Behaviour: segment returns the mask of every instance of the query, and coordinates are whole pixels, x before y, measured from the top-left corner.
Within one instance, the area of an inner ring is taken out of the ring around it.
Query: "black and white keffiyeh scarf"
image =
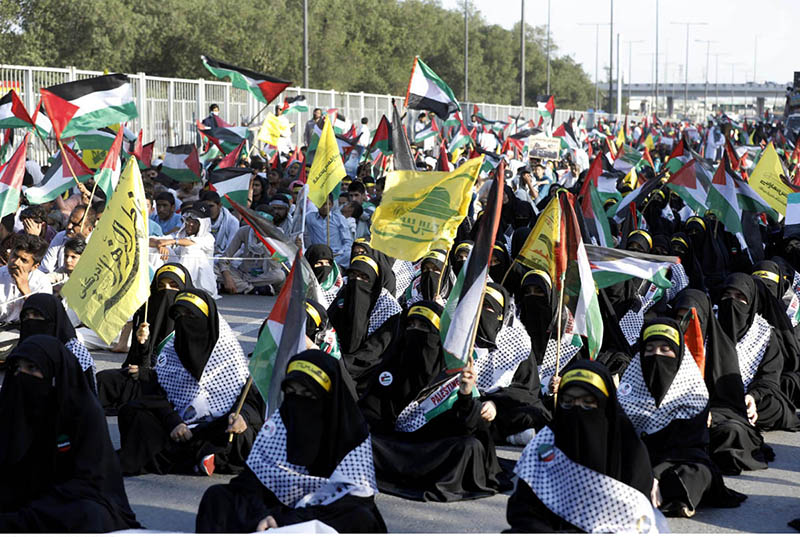
[[[567,522],[589,533],[659,533],[657,516],[648,498],[638,490],[622,482],[572,461],[556,447],[553,431],[546,427],[540,430],[524,450],[514,469],[515,474],[526,483],[548,509]]]
[[[367,337],[371,336],[385,321],[397,314],[401,313],[402,309],[397,301],[388,290],[383,287],[370,315],[367,333]]]
[[[217,418],[230,411],[237,399],[249,375],[248,360],[228,323],[220,316],[219,321],[219,337],[204,369],[199,382],[184,368],[174,348],[174,336],[167,341],[159,354],[155,369],[159,383],[166,392],[169,400],[186,423],[190,424]]]
[[[689,419],[701,413],[708,404],[709,396],[705,383],[689,350],[684,347],[684,357],[676,374],[660,405],[656,406],[655,400],[644,381],[641,366],[640,353],[635,356],[623,374],[617,391],[619,402],[638,433],[652,434],[664,428],[676,419]]]
[[[509,386],[520,363],[529,358],[531,351],[531,342],[526,330],[515,316],[511,316],[512,322],[499,331],[496,341],[496,348],[491,350],[480,348],[474,348],[477,356],[474,364],[477,377],[476,385],[481,393],[491,393],[501,388]]]
[[[740,341],[736,345],[741,376],[744,387],[746,392],[760,365],[769,344],[772,330],[768,322],[759,314],[755,314],[753,322],[751,326]]]
[[[310,475],[305,467],[289,463],[286,450],[287,430],[277,409],[259,432],[246,463],[265,487],[271,491],[285,505],[295,508],[317,505],[328,505],[349,494],[360,497],[370,497],[375,495],[378,489],[374,470],[371,438],[369,434],[364,441],[344,457],[330,476],[326,478]]]

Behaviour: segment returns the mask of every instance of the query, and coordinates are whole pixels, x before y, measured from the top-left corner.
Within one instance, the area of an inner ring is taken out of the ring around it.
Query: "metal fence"
[[[220,108],[220,115],[231,124],[258,124],[268,111],[249,92],[235,88],[228,82],[199,79],[184,79],[149,76],[142,72],[129,75],[140,116],[127,126],[135,133],[142,128],[144,143],[155,140],[155,154],[162,154],[167,146],[194,142],[196,138],[196,121],[207,116],[209,104],[216,103]],[[355,93],[293,87],[285,90],[274,102],[282,103],[284,98],[305,95],[310,110],[290,117],[290,121],[294,122],[293,136],[296,144],[302,145],[303,127],[310,118],[313,108],[336,109],[352,122],[367,117],[370,128],[375,128],[382,115],[391,116],[392,99],[396,99],[399,107],[403,100],[401,96]],[[73,67],[59,68],[5,65],[0,64],[0,94],[4,94],[10,89],[15,89],[28,110],[33,111],[39,99],[41,89],[57,84],[103,75],[98,71],[79,70]],[[504,120],[520,116],[538,122],[540,114],[538,108],[488,103],[462,103],[462,111],[466,115],[472,112],[473,104],[477,105],[484,116],[491,119]],[[591,128],[595,118],[591,112],[557,109],[554,120],[555,125],[585,113],[586,127]],[[53,139],[47,140],[48,148],[44,147],[39,139],[33,141],[32,158],[44,163],[48,151],[56,147]],[[410,113],[405,119],[410,123],[414,120]],[[603,114],[612,121],[616,116]]]

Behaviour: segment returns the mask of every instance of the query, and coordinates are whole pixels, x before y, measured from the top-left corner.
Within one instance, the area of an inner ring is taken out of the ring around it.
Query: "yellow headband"
[[[329,392],[331,388],[331,381],[328,375],[321,369],[315,365],[307,361],[301,360],[296,360],[288,365],[287,374],[288,374],[294,371],[298,371],[306,374],[316,381],[327,392]]]
[[[458,252],[462,250],[464,250],[471,251],[473,247],[474,246],[468,243],[462,243],[457,246],[456,247],[455,251]]]
[[[408,316],[417,315],[423,317],[431,322],[436,328],[438,330],[440,326],[440,317],[435,312],[430,309],[423,306],[414,306],[409,309]]]
[[[209,317],[209,308],[207,303],[203,299],[196,295],[192,293],[186,292],[182,292],[176,297],[175,302],[184,301],[188,302],[192,304],[200,310],[205,316]]]
[[[165,265],[157,270],[156,275],[157,280],[163,273],[168,272],[173,273],[178,276],[178,277],[185,285],[185,273],[173,265]]]
[[[687,224],[690,222],[695,221],[699,223],[705,231],[706,225],[705,221],[701,218],[697,216],[692,216],[687,220]]]
[[[443,263],[445,262],[446,258],[445,254],[442,253],[437,251],[432,251],[428,253],[422,258],[424,260],[423,261],[427,259],[433,259]]]
[[[486,293],[488,294],[499,303],[500,306],[504,308],[504,297],[502,293],[495,289],[487,285],[486,288]]]
[[[353,241],[357,244],[364,244],[369,245],[369,240],[365,238],[361,237],[354,240],[356,241]]]
[[[499,245],[495,244],[493,249],[498,250],[505,253],[505,252],[504,248]]]
[[[608,397],[608,390],[605,383],[600,375],[592,371],[584,369],[573,369],[565,374],[561,379],[559,389],[562,390],[565,385],[570,382],[579,381],[592,385]]]
[[[778,275],[772,272],[764,270],[759,270],[752,273],[752,275],[778,283],[780,279]]]
[[[379,273],[379,269],[377,263],[372,259],[367,256],[359,255],[354,257],[351,261],[351,266],[356,261],[361,261],[365,263],[371,267],[375,272],[377,276]]]
[[[629,239],[635,235],[640,235],[645,238],[648,244],[649,248],[652,248],[652,239],[648,233],[646,231],[637,229],[637,230],[632,231],[628,236]]]
[[[642,340],[645,341],[652,337],[656,337],[669,340],[680,346],[680,334],[676,329],[670,326],[662,324],[655,324],[647,327],[643,333]]]
[[[678,242],[682,244],[686,247],[688,248],[689,247],[686,241],[680,237],[675,237],[670,240],[677,242]]]
[[[315,322],[315,326],[319,327],[321,322],[321,318],[318,311],[310,304],[306,303],[305,307],[307,312],[312,318]]]
[[[527,272],[523,277],[522,281],[524,281],[528,276],[533,275],[537,275],[544,279],[547,284],[552,288],[552,282],[549,274],[545,271],[538,269],[534,269]]]

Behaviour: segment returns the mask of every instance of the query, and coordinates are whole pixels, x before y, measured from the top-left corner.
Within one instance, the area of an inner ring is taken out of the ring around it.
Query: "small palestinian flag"
[[[453,153],[456,149],[472,144],[474,141],[470,135],[469,131],[466,129],[465,125],[461,122],[458,130],[451,139],[447,149],[449,153]]]
[[[218,163],[217,168],[220,169],[224,168],[235,167],[238,162],[246,141],[244,139],[234,150],[229,153]]]
[[[585,178],[580,192],[581,202],[580,207],[587,237],[595,244],[607,247],[613,247],[613,241],[607,216],[603,208],[604,201],[597,189],[597,185],[602,174],[602,155],[597,155],[594,159]]]
[[[695,167],[695,160],[692,159],[677,171],[672,174],[666,184],[667,187],[678,195],[695,213],[704,214],[707,209],[707,198],[710,185],[704,183],[704,177],[696,172]],[[679,162],[677,158],[674,161]]]
[[[25,173],[26,153],[30,134],[27,134],[25,138],[6,165],[2,169],[2,173],[0,176],[0,218],[16,212],[19,206],[20,193]]]
[[[585,245],[586,251],[592,272],[592,276],[598,288],[602,289],[632,278],[637,278],[650,281],[660,288],[665,289],[670,288],[672,284],[666,274],[671,265],[680,262],[679,258],[671,256],[661,256],[636,252],[614,248]]]
[[[552,137],[557,137],[561,139],[561,148],[564,149],[576,150],[580,149],[580,145],[572,128],[571,123],[565,122],[552,133]]]
[[[393,101],[392,105],[393,109],[392,130],[391,128],[392,149],[394,165],[394,170],[416,170],[415,162],[401,118],[396,106]]]
[[[286,115],[292,113],[306,112],[310,109],[307,104],[306,97],[302,95],[298,95],[298,96],[290,98],[285,99],[283,107],[281,111],[281,115]]]
[[[162,167],[162,172],[173,179],[180,182],[191,182],[198,181],[201,177],[202,170],[200,164],[197,149],[193,144],[185,144],[167,148]]]
[[[123,130],[121,127],[117,132],[114,140],[100,168],[95,175],[95,184],[106,194],[106,201],[110,200],[119,181],[122,167],[120,156],[122,144]]]
[[[219,61],[207,56],[201,56],[204,65],[211,74],[220,79],[229,78],[233,87],[248,91],[260,102],[267,104],[273,100],[289,86],[291,82]]]
[[[552,120],[554,117],[555,112],[554,95],[545,95],[537,97],[537,107],[541,117],[549,118]]]
[[[251,375],[262,396],[268,403],[268,415],[281,405],[281,383],[285,376],[289,359],[306,349],[306,336],[305,332],[306,318],[305,298],[307,285],[304,279],[304,273],[301,267],[303,258],[298,249],[291,270],[288,275],[260,333],[249,366]]]
[[[129,78],[122,74],[111,74],[52,86],[41,90],[42,102],[58,139],[68,137],[97,128],[105,127],[117,123],[121,123],[136,118],[138,114]]]
[[[439,132],[439,130],[435,120],[431,119],[431,120],[426,126],[426,127],[414,133],[414,143],[418,144],[431,137],[436,136]]]
[[[249,192],[250,183],[253,172],[250,168],[239,168],[229,167],[215,170],[208,175],[209,186],[221,196],[223,205],[229,208],[233,207],[229,200],[230,198],[240,204],[246,204]]]
[[[135,156],[139,165],[140,169],[146,169],[151,167],[151,166],[155,140],[147,144],[142,144],[142,139],[143,133],[141,130],[136,140],[130,153]]]
[[[93,177],[93,173],[82,160],[69,146],[65,145],[63,153],[59,151],[56,155],[54,161],[43,178],[39,185],[27,188],[24,193],[30,204],[39,205],[52,201],[76,184],[70,170],[70,166],[76,175],[79,182],[84,183]],[[69,165],[64,163],[64,158],[69,159]]]
[[[430,110],[443,120],[447,120],[450,113],[461,109],[451,88],[428,67],[419,57],[415,57],[413,68],[406,95],[405,106],[412,109]]]
[[[370,154],[374,160],[377,156],[374,152],[378,151],[383,155],[392,155],[391,137],[392,133],[391,132],[392,127],[385,115],[383,115],[373,136],[373,138],[369,146]]]
[[[29,115],[22,102],[19,98],[14,90],[10,90],[7,94],[0,99],[0,128],[27,128],[33,126],[33,121]]]
[[[787,204],[784,225],[784,230],[783,237],[786,239],[800,237],[800,193],[790,193],[787,197]]]

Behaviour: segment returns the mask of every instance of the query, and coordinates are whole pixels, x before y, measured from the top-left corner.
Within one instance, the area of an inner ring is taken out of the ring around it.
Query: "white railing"
[[[142,128],[144,143],[155,140],[155,154],[162,154],[167,146],[195,142],[197,138],[196,121],[207,117],[209,104],[216,103],[220,108],[220,115],[227,121],[234,124],[258,124],[268,111],[249,92],[235,88],[228,82],[199,79],[186,79],[151,76],[141,73],[129,74],[140,115],[128,126],[134,133]],[[293,135],[297,144],[302,145],[303,127],[316,106],[323,109],[336,108],[348,119],[357,123],[363,117],[368,118],[370,128],[374,129],[383,114],[391,118],[391,99],[396,99],[399,109],[405,97],[293,87],[287,89],[273,103],[282,103],[284,98],[305,95],[310,111],[290,116],[290,121],[295,123]],[[32,113],[39,99],[41,89],[57,84],[102,75],[99,71],[80,70],[73,67],[58,68],[6,65],[0,64],[0,94],[12,88],[16,89],[27,109]],[[540,114],[537,108],[487,103],[462,103],[463,114],[467,116],[472,112],[473,104],[477,104],[482,114],[487,118],[501,120],[519,116],[538,122]],[[586,126],[593,126],[593,114],[582,111],[556,109],[554,125],[585,113]],[[43,163],[46,159],[48,151],[53,151],[55,144],[54,139],[47,139],[47,150],[39,139],[34,139],[31,157]],[[407,114],[406,121],[410,124],[417,115]],[[616,117],[603,114],[607,119]]]

